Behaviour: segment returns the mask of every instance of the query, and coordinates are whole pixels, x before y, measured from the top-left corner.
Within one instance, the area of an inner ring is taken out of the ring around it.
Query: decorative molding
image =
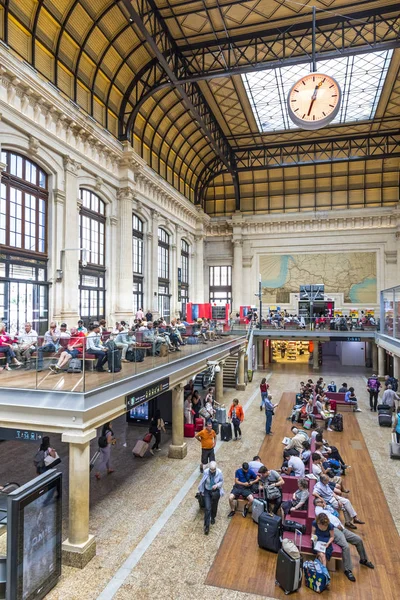
[[[5,170],[7,166],[5,163],[0,162],[0,173],[4,171],[5,171]]]
[[[124,186],[126,187],[119,188],[117,191],[117,199],[120,201],[127,200],[132,202],[136,200],[136,197],[134,189],[129,186]]]
[[[77,175],[81,167],[81,163],[80,163],[73,159],[68,155],[64,155],[63,160],[64,167],[66,172],[68,172],[74,175]]]
[[[232,242],[235,248],[236,247],[240,247],[240,249],[243,245],[243,240],[241,239],[234,239]]]
[[[32,155],[33,153],[33,155],[37,154],[40,148],[41,144],[39,140],[33,136],[31,135],[29,135],[29,149]]]
[[[96,182],[94,187],[96,191],[101,192],[102,189],[104,184],[104,180],[99,176],[96,176]]]
[[[392,264],[396,265],[397,263],[397,250],[393,251],[386,251],[384,252],[385,256],[385,260],[386,264]]]
[[[56,189],[54,190],[53,191],[53,195],[55,204],[65,205],[66,196],[65,192],[61,190],[57,189]]]

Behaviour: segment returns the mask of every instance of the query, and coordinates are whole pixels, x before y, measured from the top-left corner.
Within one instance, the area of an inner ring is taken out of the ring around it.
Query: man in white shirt
[[[36,331],[32,329],[31,323],[26,323],[24,327],[24,331],[18,337],[18,344],[13,349],[15,352],[18,361],[22,362],[24,360],[27,366],[29,365],[31,355],[36,348],[37,343],[38,339],[38,335]]]
[[[350,544],[355,546],[360,557],[360,564],[372,569],[375,567],[368,559],[361,537],[345,528],[342,524],[339,519],[324,507],[324,501],[319,498],[315,498],[314,503],[316,516],[323,512],[327,515],[330,522],[334,527],[334,542],[342,548],[342,553],[344,573],[350,581],[355,582],[356,580],[352,571],[353,567],[349,545]]]
[[[96,367],[96,371],[100,372],[104,372],[103,366],[107,361],[107,349],[103,346],[101,342],[100,327],[98,323],[90,325],[90,332],[86,339],[86,354],[94,354],[97,358]]]
[[[264,466],[259,456],[257,455],[258,456],[254,456],[252,461],[249,461],[249,467],[253,472],[257,474],[260,468]]]
[[[296,427],[292,427],[291,430],[294,435],[294,437],[290,440],[289,444],[285,447],[285,450],[293,449],[297,450],[300,454],[303,449],[303,445],[302,445],[305,440],[309,440],[308,434],[304,432]]]
[[[381,404],[383,404],[387,406],[393,410],[395,410],[395,400],[400,400],[400,398],[394,390],[393,390],[391,385],[388,385],[382,396],[382,400]]]
[[[321,473],[320,479],[315,485],[313,491],[314,496],[323,500],[325,505],[327,503],[337,510],[342,510],[345,518],[345,526],[351,529],[357,529],[355,523],[360,524],[366,524],[357,517],[357,514],[348,498],[340,497],[334,493],[329,484],[329,479],[327,475]]]
[[[284,452],[284,460],[288,462],[286,473],[287,475],[291,475],[297,477],[303,478],[305,475],[305,465],[300,457],[290,455]]]

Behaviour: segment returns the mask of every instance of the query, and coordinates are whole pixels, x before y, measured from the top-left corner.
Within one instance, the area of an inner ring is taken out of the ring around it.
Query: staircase
[[[238,361],[238,356],[228,356],[225,360],[223,371],[223,386],[225,387],[236,388],[236,377]]]

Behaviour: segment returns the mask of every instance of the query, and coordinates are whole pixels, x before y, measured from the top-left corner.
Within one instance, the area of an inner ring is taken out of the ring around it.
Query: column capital
[[[129,186],[124,186],[126,187],[119,188],[117,191],[117,199],[120,201],[124,201],[124,200],[133,202],[136,198],[135,191]]]
[[[243,243],[243,240],[241,239],[237,239],[233,240],[233,243],[234,247],[242,247]]]
[[[175,391],[177,393],[181,393],[183,391],[184,387],[184,383],[182,382],[180,382],[173,387],[173,391]]]
[[[64,155],[63,160],[64,167],[66,171],[74,175],[77,175],[81,167],[81,164],[77,161],[73,159],[68,155]]]

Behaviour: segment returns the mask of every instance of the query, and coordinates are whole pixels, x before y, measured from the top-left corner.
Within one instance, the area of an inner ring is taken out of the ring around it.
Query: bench
[[[328,392],[330,391],[326,392],[326,396],[331,400],[335,400],[336,402],[336,407],[337,411],[348,411],[352,412],[353,410],[353,405],[345,401],[345,393],[333,392]]]

